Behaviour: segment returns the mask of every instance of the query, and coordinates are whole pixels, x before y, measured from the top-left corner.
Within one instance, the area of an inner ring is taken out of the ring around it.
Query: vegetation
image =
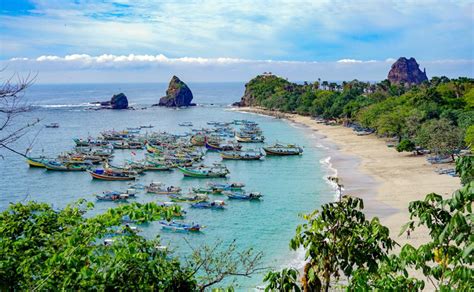
[[[428,194],[424,200],[411,202],[409,206],[410,220],[402,229],[400,235],[408,229],[413,230],[421,225],[429,230],[430,240],[417,248],[409,244],[404,245],[398,255],[388,253],[397,243],[391,239],[387,228],[380,224],[376,217],[368,222],[362,212],[363,204],[361,199],[345,196],[338,202],[323,205],[321,211],[305,216],[307,223],[298,226],[295,238],[290,241],[290,248],[295,249],[301,246],[305,247],[307,263],[300,282],[298,278],[299,271],[292,269],[269,272],[264,279],[267,283],[267,291],[328,291],[329,287],[340,279],[340,272],[346,276],[348,291],[368,291],[372,290],[387,291],[418,291],[424,288],[425,284],[423,280],[412,278],[408,275],[407,269],[420,270],[437,291],[470,291],[474,285],[474,274],[472,267],[474,260],[474,243],[472,206],[474,201],[473,156],[466,156],[457,160],[457,168],[464,185],[448,199],[434,193]]]
[[[396,137],[398,141],[407,140],[426,148],[439,155],[451,155],[457,150],[467,145],[472,145],[473,130],[469,128],[474,126],[474,79],[466,78],[450,79],[446,77],[435,77],[418,86],[406,87],[404,85],[392,84],[387,80],[374,84],[355,80],[339,84],[319,81],[312,83],[297,84],[273,75],[261,75],[251,80],[246,87],[246,95],[251,106],[261,106],[268,109],[314,116],[342,121],[350,121],[375,130],[378,135]]]
[[[91,290],[186,291],[203,290],[207,287],[221,282],[225,277],[239,275],[249,275],[256,271],[262,254],[256,254],[249,250],[237,254],[234,243],[228,249],[220,250],[220,244],[210,249],[203,247],[195,250],[191,260],[184,265],[166,249],[160,246],[159,238],[148,240],[139,235],[136,231],[123,223],[124,218],[139,224],[163,218],[169,219],[181,212],[179,207],[163,207],[153,203],[124,205],[94,216],[86,215],[93,205],[84,201],[80,201],[61,210],[56,210],[47,204],[34,202],[13,204],[5,211],[0,214],[0,290]],[[111,244],[105,244],[104,238],[112,239]],[[221,256],[228,253],[227,257]]]

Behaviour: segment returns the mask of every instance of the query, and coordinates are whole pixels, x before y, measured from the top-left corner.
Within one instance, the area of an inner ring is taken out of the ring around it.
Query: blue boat
[[[223,194],[228,196],[229,199],[246,200],[260,200],[262,196],[260,193],[256,192],[245,193],[243,192],[223,192]]]
[[[205,209],[210,209],[223,210],[224,208],[225,202],[220,200],[216,200],[212,202],[199,202],[192,204],[191,205],[192,208]]]
[[[179,222],[171,221],[172,222],[165,221],[161,221],[159,222],[163,229],[167,230],[187,232],[191,231],[192,232],[196,232],[200,231],[201,228],[203,228],[202,226],[193,222],[192,224],[188,224]]]

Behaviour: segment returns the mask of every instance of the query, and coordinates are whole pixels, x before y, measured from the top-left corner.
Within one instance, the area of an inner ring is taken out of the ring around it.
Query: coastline
[[[413,156],[409,153],[404,152],[400,153],[387,147],[385,139],[378,138],[374,135],[358,136],[349,128],[339,125],[332,126],[318,123],[310,117],[301,115],[276,112],[260,108],[241,107],[234,110],[245,112],[274,116],[307,126],[322,137],[320,142],[327,147],[331,157],[330,162],[335,169],[344,186],[344,194],[352,195],[364,199],[364,212],[371,218],[376,216],[380,219],[381,223],[390,229],[391,237],[402,246],[407,242],[416,247],[427,241],[429,237],[427,230],[419,227],[413,232],[408,240],[405,235],[398,236],[402,226],[409,221],[408,205],[411,201],[424,199],[426,194],[434,192],[445,197],[449,196],[460,187],[460,179],[446,175],[439,175],[435,171],[438,167],[427,162],[424,156]],[[425,288],[429,288],[428,282]]]

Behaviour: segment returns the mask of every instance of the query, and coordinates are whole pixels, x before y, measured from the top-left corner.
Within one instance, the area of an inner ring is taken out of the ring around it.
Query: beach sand
[[[349,128],[339,125],[334,126],[318,123],[309,117],[292,114],[286,114],[276,113],[276,116],[304,125],[315,131],[324,138],[321,142],[329,145],[333,144],[337,147],[329,147],[331,162],[344,186],[344,194],[356,196],[364,199],[365,212],[369,217],[378,216],[381,223],[389,228],[391,236],[402,246],[407,243],[417,246],[429,240],[429,235],[426,229],[418,228],[412,233],[408,240],[406,234],[398,236],[403,225],[410,220],[409,217],[408,206],[411,201],[424,199],[425,195],[433,192],[447,197],[460,187],[460,179],[446,175],[440,175],[434,171],[440,167],[448,167],[447,165],[437,166],[429,164],[424,156],[414,156],[410,153],[405,152],[399,153],[395,149],[387,147],[387,142],[383,139],[378,138],[374,135],[358,136]],[[275,112],[257,108],[240,108],[236,110],[275,116]],[[430,283],[425,280],[426,290],[431,290]],[[413,273],[414,276],[420,277],[420,273]]]

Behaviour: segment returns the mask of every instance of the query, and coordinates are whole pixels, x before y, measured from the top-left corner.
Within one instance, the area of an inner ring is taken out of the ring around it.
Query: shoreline
[[[446,175],[440,175],[434,170],[447,165],[436,166],[428,163],[425,156],[414,156],[406,152],[399,153],[395,149],[387,147],[385,140],[372,135],[358,136],[349,128],[339,125],[328,125],[317,123],[312,117],[284,113],[258,108],[241,107],[233,110],[282,118],[295,123],[304,125],[316,132],[321,138],[320,142],[327,147],[331,157],[330,164],[337,170],[337,174],[344,186],[344,194],[356,196],[364,199],[364,211],[369,218],[377,216],[383,225],[387,226],[390,230],[391,237],[402,246],[407,242],[416,247],[429,240],[428,231],[420,227],[416,228],[411,234],[410,239],[407,239],[405,234],[399,236],[400,229],[409,219],[408,205],[411,201],[424,199],[425,195],[434,192],[445,197],[451,196],[453,192],[461,186],[459,178]],[[426,283],[427,289],[430,283]]]

